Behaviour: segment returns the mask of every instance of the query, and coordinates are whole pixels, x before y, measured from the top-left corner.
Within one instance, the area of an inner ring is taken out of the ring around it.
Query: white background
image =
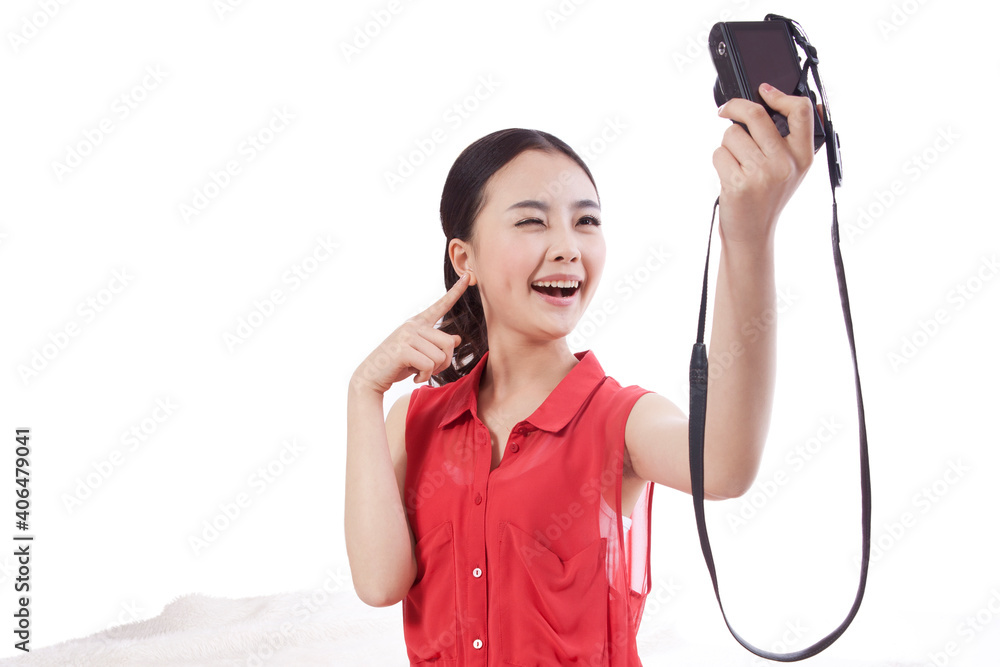
[[[0,505],[2,618],[0,656],[13,655],[14,428],[31,428],[32,646],[37,648],[159,613],[167,602],[190,592],[237,598],[310,588],[333,578],[350,591],[344,538],[345,388],[356,365],[396,326],[443,294],[439,198],[445,176],[457,154],[476,138],[506,126],[546,129],[586,155],[601,194],[608,260],[599,293],[573,341],[574,350],[593,349],[610,376],[660,392],[687,409],[687,362],[694,335],[710,208],[719,186],[710,158],[729,123],[716,117],[705,34],[716,20],[759,20],[770,10],[799,20],[817,46],[846,165],[839,207],[871,447],[875,544],[867,597],[854,626],[814,663],[843,665],[862,658],[925,660],[953,641],[959,650],[948,664],[983,665],[1000,651],[1000,619],[970,634],[958,624],[1000,602],[999,545],[995,516],[998,298],[996,184],[994,5],[968,2],[581,2],[464,3],[456,0],[408,2],[353,55],[344,52],[388,2],[69,2],[47,17],[38,2],[4,2],[0,78],[3,95],[0,219],[0,440],[6,463]],[[744,498],[711,505],[709,519],[724,593],[737,629],[764,648],[800,648],[834,628],[852,601],[860,550],[856,411],[847,345],[830,252],[830,191],[822,152],[777,227],[777,283],[788,299],[779,319],[779,377],[770,438],[757,486]],[[643,622],[640,648],[725,645],[728,664],[752,664],[722,625],[699,550],[689,497],[658,486],[654,504],[653,589]],[[189,542],[243,492],[251,502],[198,554]],[[385,179],[403,160],[421,163],[394,188]],[[284,298],[265,319],[253,313],[276,289]],[[237,346],[226,343],[243,319],[258,324]],[[287,464],[272,463],[292,438],[302,451]],[[252,477],[269,464],[279,473],[263,486]],[[812,446],[811,460],[797,467],[795,447]],[[593,313],[607,297],[616,311],[602,320]],[[402,381],[386,398],[386,407],[414,384]],[[285,279],[296,267],[313,270],[302,283]],[[292,119],[268,134],[276,109]],[[133,450],[122,434],[147,429]],[[177,406],[158,423],[157,400]],[[218,175],[231,160],[240,168],[228,181]],[[337,246],[332,256],[317,250],[319,239]],[[250,160],[249,136],[264,142]]]

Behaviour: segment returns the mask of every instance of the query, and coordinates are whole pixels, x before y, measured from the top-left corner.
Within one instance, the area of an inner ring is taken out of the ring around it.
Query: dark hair
[[[471,242],[474,230],[474,223],[485,203],[485,185],[494,174],[524,151],[533,149],[548,152],[561,152],[574,160],[594,184],[594,179],[586,164],[568,144],[548,133],[536,130],[513,128],[495,132],[478,139],[463,150],[450,169],[444,185],[440,207],[440,217],[445,238],[444,275],[445,288],[450,289],[459,278],[451,263],[448,247],[453,238]],[[443,319],[440,329],[448,334],[457,334],[463,339],[455,351],[451,365],[431,380],[439,386],[454,381],[467,374],[481,359],[488,349],[487,331],[483,308],[478,286],[470,286]]]

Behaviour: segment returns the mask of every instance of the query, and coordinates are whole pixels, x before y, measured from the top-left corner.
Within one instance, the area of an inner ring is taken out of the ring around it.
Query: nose
[[[553,228],[553,235],[552,242],[550,246],[548,259],[551,261],[567,261],[572,262],[579,261],[580,255],[579,247],[574,232],[563,225],[555,225]],[[572,222],[567,226],[572,227]]]

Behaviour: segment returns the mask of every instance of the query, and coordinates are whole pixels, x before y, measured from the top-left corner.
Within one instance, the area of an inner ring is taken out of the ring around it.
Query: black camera
[[[756,22],[719,22],[714,25],[709,34],[709,48],[718,75],[714,88],[715,101],[719,107],[734,96],[750,100],[763,105],[774,121],[781,135],[786,137],[789,131],[786,117],[770,108],[759,95],[759,84],[767,82],[788,95],[808,96],[812,101],[814,116],[814,152],[819,150],[826,138],[824,123],[817,110],[815,94],[808,88],[806,81],[807,70],[801,63],[788,23],[782,20],[767,20]]]

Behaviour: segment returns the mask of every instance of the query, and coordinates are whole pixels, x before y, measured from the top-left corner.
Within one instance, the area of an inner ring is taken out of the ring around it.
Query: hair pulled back
[[[561,152],[575,161],[593,183],[594,179],[585,163],[569,145],[551,134],[537,130],[513,128],[494,132],[475,141],[462,151],[450,169],[444,185],[440,207],[440,217],[445,238],[444,269],[445,288],[450,289],[459,278],[449,257],[448,246],[453,238],[471,243],[474,231],[474,223],[485,203],[485,186],[494,174],[524,151],[533,149],[549,152]],[[443,319],[440,329],[448,334],[458,334],[462,340],[455,350],[451,365],[439,374],[432,376],[432,382],[438,386],[457,380],[467,374],[481,359],[488,349],[487,330],[482,302],[477,285],[470,285]]]

